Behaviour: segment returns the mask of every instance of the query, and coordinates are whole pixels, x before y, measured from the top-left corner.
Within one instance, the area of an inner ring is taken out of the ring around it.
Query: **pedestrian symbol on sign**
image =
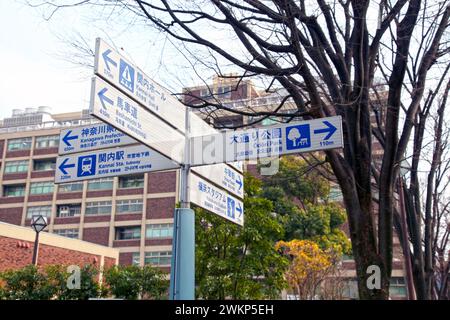
[[[286,127],[286,150],[293,150],[298,149],[307,148],[311,147],[310,128],[309,124],[305,124],[301,125],[297,125],[289,127]]]
[[[132,92],[134,92],[134,77],[135,71],[133,67],[132,67],[124,61],[120,59],[119,76],[119,82],[126,88]]]
[[[235,218],[235,202],[233,198],[228,197],[227,202],[227,213],[228,217]]]
[[[96,159],[96,155],[91,155],[87,156],[79,157],[78,161],[77,176],[79,177],[95,175]]]

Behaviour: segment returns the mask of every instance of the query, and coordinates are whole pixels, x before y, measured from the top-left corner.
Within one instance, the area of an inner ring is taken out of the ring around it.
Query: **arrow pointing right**
[[[234,181],[238,184],[238,187],[239,185],[238,192],[242,187],[243,183],[241,179],[241,177],[242,176],[238,175],[238,179]]]
[[[322,139],[324,140],[328,140],[337,130],[337,128],[332,124],[328,121],[323,121],[323,123],[328,127],[326,128],[318,129],[314,130],[314,134],[327,133],[329,133]]]
[[[111,71],[109,63],[110,64],[112,64],[115,68],[117,65],[117,63],[108,56],[112,51],[113,50],[109,49],[104,52],[103,52],[102,56],[107,67],[108,71]]]
[[[238,203],[238,207],[236,207],[236,211],[240,213],[239,217],[241,217],[243,212],[242,208],[240,203]]]
[[[102,90],[98,92],[98,96],[102,105],[105,110],[106,108],[105,102],[106,102],[111,105],[114,105],[113,102],[114,101],[107,97],[106,98],[105,94],[108,90],[107,88],[103,88]]]
[[[75,164],[67,164],[67,163],[69,160],[69,158],[66,158],[60,165],[59,167],[58,167],[60,171],[64,174],[68,174],[69,173],[65,170],[68,168],[72,168],[75,167]]]

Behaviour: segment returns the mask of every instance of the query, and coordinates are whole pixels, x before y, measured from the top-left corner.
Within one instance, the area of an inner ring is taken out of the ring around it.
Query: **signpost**
[[[254,159],[277,156],[287,154],[310,152],[321,150],[343,147],[342,132],[342,121],[340,116],[336,116],[325,118],[270,126],[243,130],[229,131],[212,135],[193,137],[190,142],[192,158],[190,162],[192,166],[237,161]]]
[[[138,142],[129,136],[109,125],[104,123],[99,123],[85,126],[61,130],[59,145],[59,154],[67,154],[87,151],[99,149],[133,144]]]
[[[139,145],[81,153],[58,158],[56,181],[61,182],[75,181],[103,176],[168,169],[180,167],[180,208],[175,209],[170,294],[170,299],[194,299],[195,249],[194,214],[190,207],[190,202],[243,227],[244,220],[242,163],[236,161],[261,158],[284,154],[306,152],[343,147],[341,117],[334,117],[246,130],[218,132],[182,104],[135,65],[100,39],[96,39],[95,76],[92,82],[90,112],[96,117],[122,132],[132,140],[138,141],[151,149]],[[63,149],[59,152],[68,153],[101,147],[105,144],[77,143],[82,132],[70,130],[62,134]],[[140,152],[139,163],[131,162],[131,154]],[[128,144],[124,138],[115,145]]]
[[[105,149],[57,157],[55,180],[55,184],[107,177],[154,171],[178,168],[178,165],[169,159],[148,148],[137,146],[131,146]]]
[[[201,207],[214,213],[232,222],[243,226],[244,222],[244,209],[243,202],[222,189],[217,187],[205,180],[194,174],[190,174],[190,201]]]

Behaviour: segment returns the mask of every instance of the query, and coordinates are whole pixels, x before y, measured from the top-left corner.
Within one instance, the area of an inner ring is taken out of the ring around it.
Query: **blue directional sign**
[[[227,131],[223,133],[194,137],[190,140],[191,150],[191,166],[247,160],[279,156],[285,154],[309,152],[343,147],[342,120],[340,116],[330,117],[286,124],[280,124],[245,130]]]
[[[236,224],[243,226],[244,222],[244,206],[242,201],[222,189],[210,183],[206,180],[194,174],[190,174],[190,201],[195,204]]]
[[[102,123],[98,123],[85,126],[70,128],[61,130],[59,145],[59,155],[81,152],[103,148],[109,148],[113,147],[133,144],[137,144],[137,141],[108,124]]]
[[[55,183],[61,183],[85,180],[90,179],[125,175],[129,174],[165,170],[178,168],[177,164],[169,159],[150,149],[141,145],[102,149],[100,150],[61,156],[57,158],[55,178]]]

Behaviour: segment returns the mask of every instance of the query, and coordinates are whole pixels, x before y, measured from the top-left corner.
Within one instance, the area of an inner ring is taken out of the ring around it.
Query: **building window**
[[[149,224],[151,225],[147,225],[146,232],[146,238],[171,238],[173,234],[173,224]]]
[[[47,148],[58,147],[59,143],[59,135],[53,135],[49,136],[40,136],[36,137],[35,148],[38,149],[43,148]]]
[[[230,98],[231,96],[231,90],[232,90],[231,86],[220,86],[217,91],[219,98]]]
[[[149,264],[157,266],[170,266],[171,262],[171,251],[161,251],[159,252],[146,252],[145,255],[145,264]]]
[[[57,210],[57,217],[75,217],[80,215],[81,213],[81,204],[65,204],[61,205],[58,205]]]
[[[407,295],[406,287],[405,285],[405,281],[403,277],[392,277],[390,280],[390,285],[389,290],[390,296],[401,297],[406,297]]]
[[[25,185],[6,185],[8,186],[3,186],[3,196],[6,197],[17,197],[24,196],[25,194]]]
[[[35,215],[40,215],[50,218],[51,214],[51,211],[52,207],[50,206],[35,206],[31,207],[28,207],[27,209],[27,213],[26,217],[29,219],[30,219]]]
[[[36,171],[42,171],[55,170],[56,166],[56,159],[54,158],[50,159],[37,159],[33,161],[33,170]]]
[[[96,190],[109,190],[113,189],[113,178],[102,178],[100,179],[95,179],[88,182],[88,186],[87,190],[91,190],[89,191]]]
[[[22,150],[30,150],[31,148],[32,138],[30,137],[26,137],[28,138],[24,138],[12,139],[8,140],[7,150],[9,151]]]
[[[78,192],[83,190],[83,183],[81,182],[76,182],[72,183],[60,184],[58,188],[58,192],[64,193],[65,192]]]
[[[136,252],[132,253],[132,265],[136,265],[139,266],[140,264],[140,254],[139,252]]]
[[[109,214],[111,213],[112,203],[111,201],[100,201],[98,202],[90,202],[86,203],[86,209],[85,214],[88,215],[104,215]]]
[[[54,188],[54,184],[52,181],[48,181],[46,182],[37,182],[31,183],[30,188],[30,195],[45,194],[49,194],[53,192]]]
[[[332,201],[343,201],[343,196],[340,188],[339,185],[331,185],[329,195],[329,200]]]
[[[134,199],[132,200],[118,200],[116,203],[116,212],[119,213],[142,213],[143,209],[143,200],[141,199]]]
[[[344,284],[343,297],[347,298],[348,299],[355,300],[359,298],[357,281],[352,279],[347,279]]]
[[[28,170],[28,164],[29,164],[28,160],[23,160],[19,161],[10,161],[5,163],[4,174],[13,173],[27,172]]]
[[[78,238],[79,236],[79,229],[77,228],[73,228],[75,229],[60,229],[54,230],[54,234],[55,234],[66,237],[71,238]]]
[[[200,97],[204,99],[207,99],[212,97],[212,96],[211,92],[209,88],[204,88],[206,89],[201,89],[200,92]]]
[[[130,227],[126,226],[128,227],[116,227],[116,234],[115,239],[118,240],[125,240],[140,239],[140,234],[141,230],[140,226],[134,226]]]
[[[144,186],[144,175],[137,175],[135,176],[131,176],[119,177],[119,188],[143,188]]]

